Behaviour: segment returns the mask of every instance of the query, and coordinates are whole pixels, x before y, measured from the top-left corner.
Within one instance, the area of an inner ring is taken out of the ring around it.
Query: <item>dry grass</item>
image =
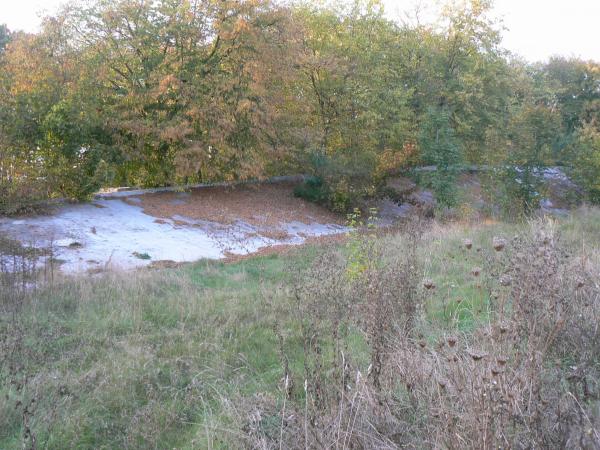
[[[600,272],[586,254],[575,255],[561,244],[556,222],[539,220],[510,240],[498,236],[488,241],[486,248],[473,249],[484,266],[468,274],[488,293],[485,317],[466,334],[455,327],[437,330],[422,309],[421,296],[431,296],[437,285],[428,280],[420,290],[419,254],[414,250],[422,240],[414,230],[392,240],[397,245],[391,249],[390,241],[361,240],[361,269],[357,274],[345,258],[326,257],[327,264],[319,261],[295,296],[302,329],[305,369],[294,373],[282,345],[282,372],[281,398],[254,397],[247,415],[245,446],[256,448],[484,448],[598,448],[600,444],[600,336],[600,288],[596,281]],[[345,345],[353,328],[363,337],[369,357],[368,366],[357,362],[352,351]],[[438,227],[426,234],[447,240],[456,230],[443,233]],[[280,342],[287,333],[276,327]]]
[[[450,448],[598,448],[600,444],[600,285],[600,212],[587,209],[564,221],[538,221],[524,225],[483,224],[478,226],[409,223],[402,229],[382,235],[356,233],[339,242],[327,243],[226,263],[202,262],[177,268],[64,280],[20,295],[18,308],[6,301],[0,305],[0,448],[258,448]]]

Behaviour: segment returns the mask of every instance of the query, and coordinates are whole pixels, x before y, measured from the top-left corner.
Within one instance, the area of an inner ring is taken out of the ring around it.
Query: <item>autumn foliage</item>
[[[163,0],[159,1],[97,0],[85,3],[69,3],[53,16],[46,18],[39,34],[2,31],[0,58],[0,186],[6,192],[32,191],[34,197],[64,196],[83,199],[101,187],[119,185],[157,186],[202,182],[240,180],[287,173],[308,173],[325,186],[323,201],[335,209],[349,210],[360,198],[376,195],[385,178],[413,165],[440,160],[444,164],[524,165],[530,167],[554,164],[572,166],[594,193],[597,156],[600,69],[597,63],[557,58],[543,66],[527,64],[500,47],[500,25],[490,18],[491,2],[474,0],[442,9],[437,23],[425,25],[417,21],[396,22],[388,18],[379,2],[359,0],[345,4],[304,1],[285,5],[267,0]],[[578,169],[573,157],[591,162]]]

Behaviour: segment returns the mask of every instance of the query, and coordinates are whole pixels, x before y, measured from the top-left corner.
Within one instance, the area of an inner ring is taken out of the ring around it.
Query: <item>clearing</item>
[[[0,217],[0,232],[26,245],[38,247],[53,247],[53,258],[61,264],[61,270],[66,273],[94,272],[109,269],[130,269],[151,265],[167,265],[204,259],[219,259],[233,255],[242,255],[256,252],[266,247],[303,244],[307,239],[344,233],[348,230],[343,224],[344,218],[316,205],[293,196],[293,183],[203,187],[192,189],[186,192],[160,191],[125,191],[97,195],[91,203],[61,206],[50,214],[15,218]]]

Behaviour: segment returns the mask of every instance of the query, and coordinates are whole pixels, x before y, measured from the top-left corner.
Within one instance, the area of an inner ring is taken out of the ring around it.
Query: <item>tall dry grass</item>
[[[260,396],[240,402],[237,417],[245,423],[242,445],[251,448],[474,448],[600,448],[600,287],[597,282],[600,272],[585,252],[572,253],[563,243],[555,222],[541,219],[530,224],[529,229],[511,238],[493,237],[484,248],[474,249],[470,238],[464,242],[465,252],[478,252],[482,267],[473,267],[467,277],[488,295],[485,317],[469,330],[435,328],[422,307],[437,288],[435,281],[423,277],[423,254],[416,249],[423,244],[422,224],[414,225],[392,239],[376,240],[360,237],[359,269],[354,262],[335,253],[323,256],[289,294],[301,324],[304,370],[293,371],[285,354],[285,332],[275,326],[281,345],[281,359],[284,363],[279,397]],[[357,361],[347,345],[353,334],[364,339],[368,361]]]

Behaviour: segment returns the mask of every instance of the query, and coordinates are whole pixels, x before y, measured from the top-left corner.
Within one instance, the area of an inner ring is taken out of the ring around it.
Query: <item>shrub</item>
[[[34,183],[23,180],[18,182],[12,181],[0,182],[0,214],[7,215],[11,215],[31,212],[40,208],[44,200],[47,200],[47,195],[40,183]]]
[[[312,201],[317,201],[335,211],[345,213],[349,212],[360,203],[362,199],[374,195],[376,190],[374,184],[373,176],[376,166],[376,159],[372,153],[353,149],[348,149],[334,154],[327,154],[320,150],[315,150],[311,152],[306,163],[311,176],[304,184],[297,189],[296,195]]]
[[[329,195],[327,190],[323,183],[322,179],[318,177],[311,176],[306,179],[301,185],[297,186],[294,190],[294,196],[313,202],[318,203],[323,203],[327,200]]]

